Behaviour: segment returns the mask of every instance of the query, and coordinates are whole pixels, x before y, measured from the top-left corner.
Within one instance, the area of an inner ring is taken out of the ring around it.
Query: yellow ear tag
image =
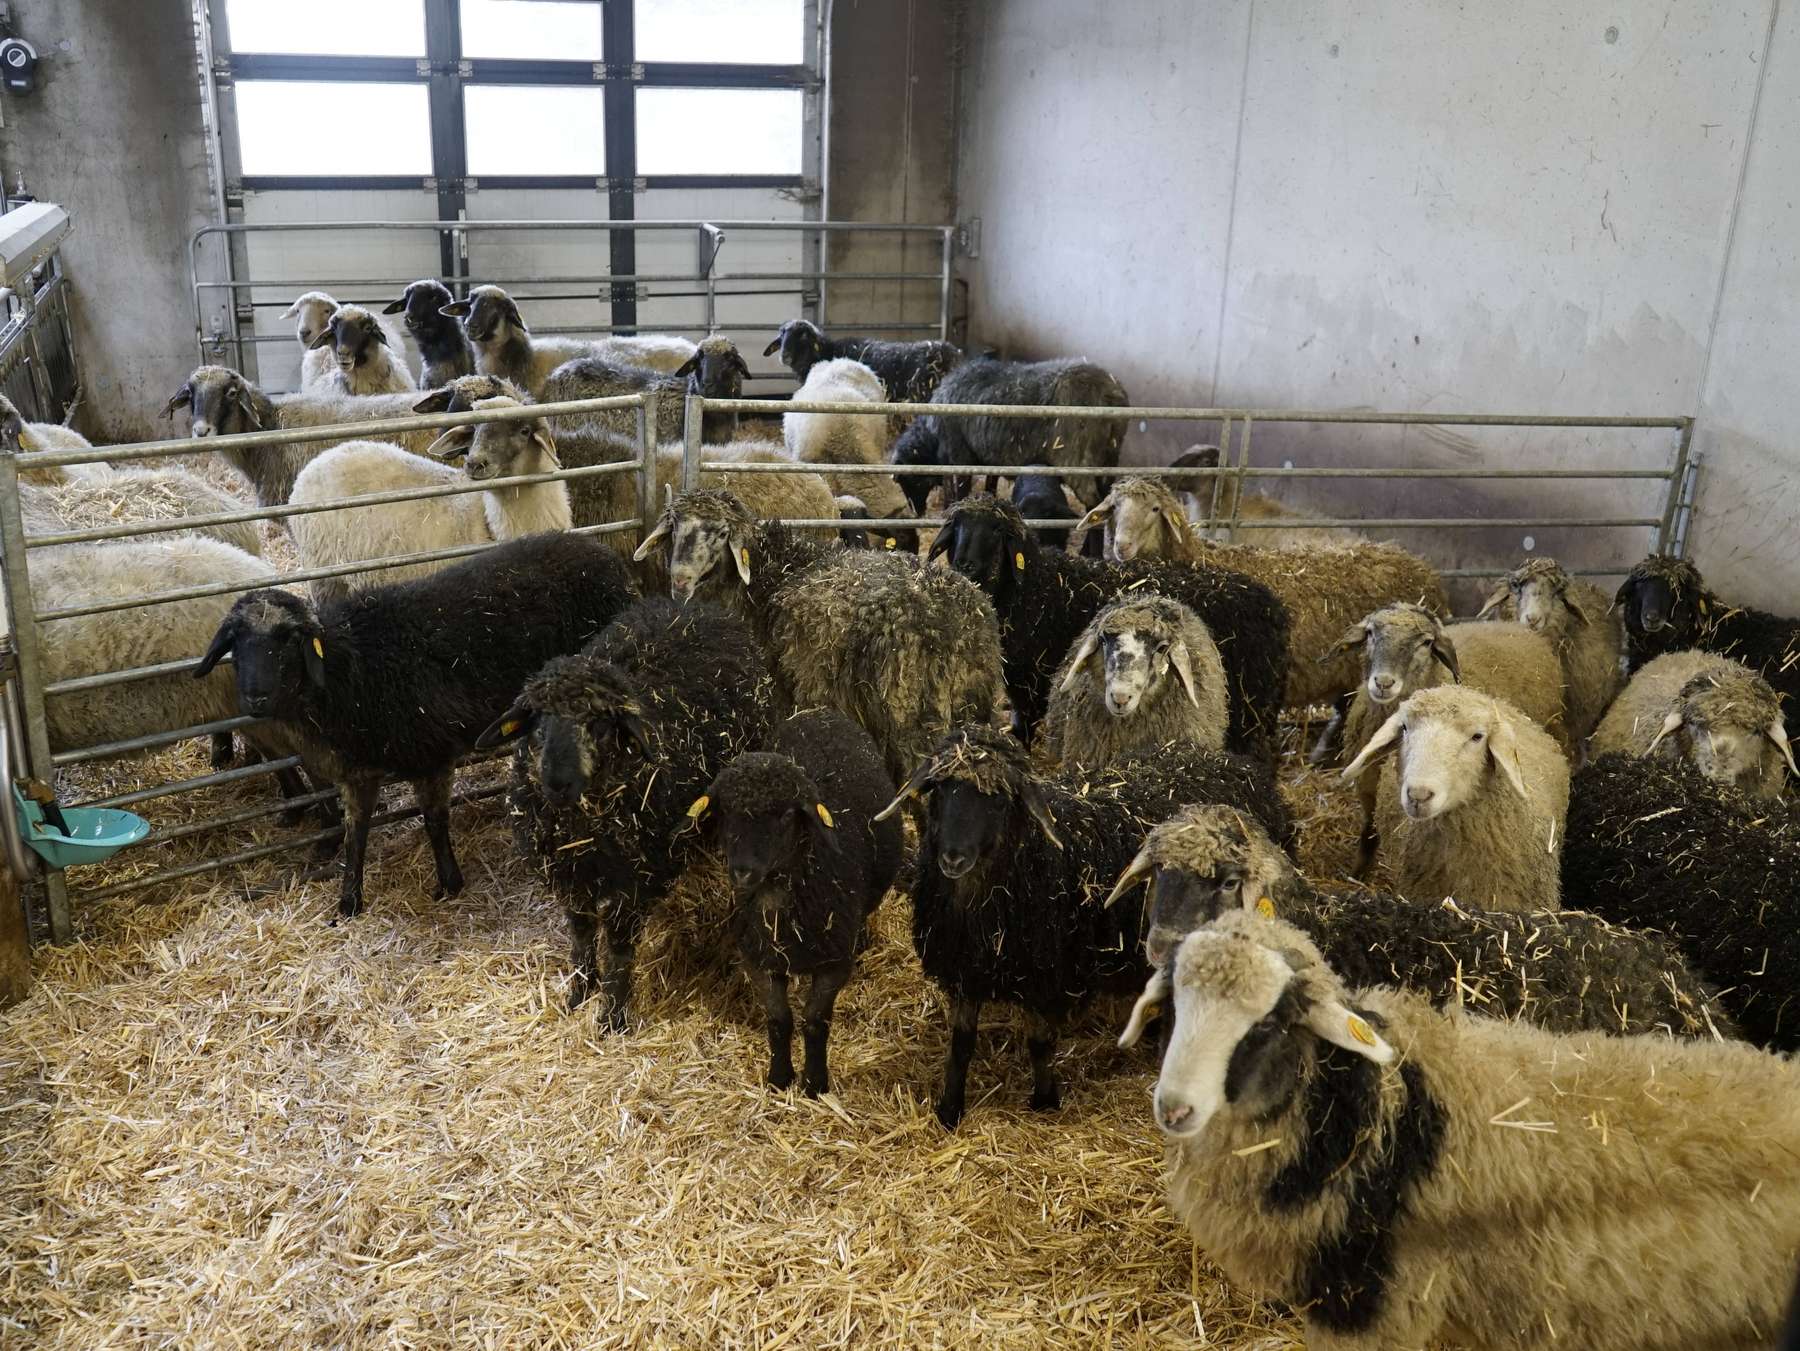
[[[710,796],[703,794],[693,802],[687,812],[687,816],[691,819],[697,819],[706,812],[710,804]]]
[[[1703,615],[1708,613],[1708,606],[1706,601],[1703,599],[1698,601],[1698,606],[1699,610]]]
[[[1276,912],[1271,898],[1264,896],[1257,901],[1255,908],[1257,913],[1264,918],[1273,918]]]
[[[501,735],[510,737],[514,735],[520,730],[521,722],[517,720],[505,720],[500,725],[500,731]]]
[[[740,561],[745,568],[748,568],[750,561],[750,555],[747,546],[741,546],[739,552]]]
[[[316,636],[312,641],[312,646],[315,653],[318,658],[323,659],[323,648],[322,641]]]
[[[1367,1046],[1373,1047],[1378,1043],[1373,1031],[1364,1019],[1352,1013],[1347,1020],[1348,1029],[1355,1040]]]
[[[1015,566],[1017,570],[1023,571],[1025,568],[1025,556],[1022,551],[1015,552]]]
[[[815,805],[815,809],[819,818],[824,825],[829,828],[835,828],[834,822],[830,813],[822,802]]]
[[[891,536],[884,538],[884,548],[890,550],[897,548],[897,539]]]

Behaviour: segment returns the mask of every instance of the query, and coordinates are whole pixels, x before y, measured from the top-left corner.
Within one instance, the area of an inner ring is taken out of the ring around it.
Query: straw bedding
[[[762,1087],[762,1014],[743,977],[727,972],[718,887],[684,885],[639,956],[639,1028],[619,1039],[597,1036],[592,1013],[563,1013],[563,919],[515,858],[497,802],[455,812],[468,889],[454,902],[433,902],[431,860],[414,822],[372,837],[367,914],[334,928],[335,874],[290,856],[112,901],[76,903],[80,942],[42,952],[35,993],[0,1022],[0,1345],[334,1347],[1296,1346],[1286,1311],[1235,1292],[1197,1253],[1161,1202],[1161,1146],[1146,1111],[1153,1062],[1112,1045],[1125,1008],[1104,1000],[1066,1045],[1067,1106],[1049,1117],[1029,1113],[1023,1039],[1002,1014],[984,1034],[978,1082],[991,1086],[953,1136],[931,1118],[945,1022],[909,948],[905,897],[892,895],[877,916],[877,938],[839,1002],[833,1046],[835,1094],[817,1102]],[[263,789],[240,786],[144,806],[158,825],[260,803]],[[146,763],[94,771],[83,791],[204,769],[203,748],[190,745]],[[182,839],[73,880],[90,888],[227,847]],[[234,832],[230,848],[280,837],[272,819]],[[463,789],[495,780],[492,765],[464,775]]]

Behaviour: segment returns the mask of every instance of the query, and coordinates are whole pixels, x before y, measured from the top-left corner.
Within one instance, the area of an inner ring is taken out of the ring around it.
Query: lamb
[[[383,307],[383,315],[400,315],[420,354],[421,366],[419,388],[427,390],[440,388],[458,377],[474,374],[475,369],[473,349],[459,322],[441,312],[444,306],[453,303],[451,292],[436,279],[422,279],[407,285],[400,298]],[[310,341],[303,335],[301,340],[304,347]]]
[[[1189,605],[1212,633],[1224,664],[1231,695],[1226,747],[1255,755],[1272,755],[1287,677],[1288,615],[1280,601],[1264,585],[1222,569],[1163,560],[1110,563],[1045,550],[1031,539],[1016,509],[982,493],[958,503],[933,542],[928,557],[947,555],[953,568],[986,591],[999,618],[1006,684],[1018,727],[1025,736],[1045,713],[1053,674],[1074,641],[1105,603],[1127,590],[1146,589]]]
[[[1124,418],[947,417],[932,415],[919,419],[896,444],[893,459],[897,465],[970,464],[1005,466],[1044,463],[1059,467],[1116,466],[1127,426]],[[1130,402],[1122,385],[1102,368],[1086,361],[1069,359],[1032,363],[1007,362],[984,357],[968,360],[945,375],[930,400],[937,404],[1124,406]],[[901,475],[898,480],[917,514],[922,514],[931,483],[930,475]],[[1099,479],[1084,476],[1063,480],[1084,506],[1093,506],[1106,490]]]
[[[1738,661],[1699,651],[1686,651],[1657,657],[1638,670],[1604,716],[1591,741],[1592,755],[1616,751],[1643,756],[1661,749],[1666,757],[1690,760],[1706,778],[1758,797],[1772,798],[1782,795],[1787,771],[1797,771],[1776,695],[1766,680]]]
[[[1156,557],[1202,562],[1243,574],[1269,587],[1288,609],[1292,622],[1286,701],[1289,707],[1304,708],[1334,699],[1356,686],[1359,676],[1357,658],[1337,645],[1346,619],[1393,603],[1414,602],[1439,615],[1450,611],[1442,580],[1431,563],[1395,545],[1358,539],[1305,548],[1267,548],[1259,544],[1225,544],[1203,541],[1189,528],[1183,508],[1169,489],[1157,480],[1133,477],[1117,481],[1106,498],[1082,519],[1081,528],[1105,527],[1105,557],[1121,562]]]
[[[1800,1241],[1800,1066],[1741,1045],[1698,1045],[1663,1037],[1568,1033],[1438,1012],[1424,995],[1389,989],[1348,989],[1304,933],[1280,921],[1238,911],[1186,937],[1173,959],[1174,1026],[1154,1095],[1154,1119],[1167,1139],[1168,1205],[1233,1282],[1301,1309],[1309,1347],[1348,1350],[1455,1344],[1472,1348],[1579,1347],[1603,1351],[1667,1351],[1764,1345],[1779,1322]]]
[[[1067,768],[1099,773],[1127,755],[1140,754],[1168,744],[1183,744],[1214,752],[1223,750],[1228,719],[1225,674],[1218,650],[1207,627],[1188,606],[1153,593],[1131,592],[1105,606],[1094,618],[1059,669],[1043,727],[1046,754]]]
[[[357,396],[415,391],[417,386],[401,354],[394,352],[387,334],[376,316],[361,306],[346,304],[340,305],[313,341],[309,350],[329,352],[336,368],[312,388],[344,395]]]
[[[787,457],[798,462],[829,466],[843,464],[875,465],[885,463],[888,439],[886,418],[871,414],[787,412],[783,417],[783,434]],[[882,404],[888,400],[885,387],[872,369],[856,361],[840,357],[812,364],[794,397],[795,401]],[[877,518],[890,519],[908,515],[908,500],[893,477],[882,475],[837,475],[827,467],[823,472],[834,493],[856,495]]]
[[[1439,1007],[1451,1005],[1491,1017],[1522,1020],[1549,1031],[1663,1032],[1693,1038],[1735,1035],[1734,1025],[1715,992],[1690,970],[1677,947],[1662,935],[1614,927],[1595,916],[1573,911],[1524,915],[1461,908],[1450,901],[1428,908],[1388,893],[1358,889],[1316,889],[1260,825],[1232,807],[1207,804],[1183,808],[1153,829],[1107,899],[1109,906],[1143,879],[1149,882],[1145,952],[1151,967],[1166,974],[1175,948],[1186,935],[1226,913],[1245,910],[1282,917],[1319,946],[1327,962],[1352,986],[1390,985],[1416,991]],[[1134,1042],[1158,993],[1154,979],[1121,1044]]]
[[[763,351],[765,357],[780,352],[780,359],[804,384],[816,364],[844,358],[864,364],[879,378],[893,401],[921,403],[929,401],[942,378],[963,360],[962,352],[951,343],[934,340],[899,342],[848,336],[828,339],[816,325],[800,318],[783,323],[774,339]]]
[[[581,652],[552,660],[528,680],[512,705],[481,737],[484,746],[516,739],[510,799],[518,845],[565,907],[573,952],[568,1007],[574,1011],[599,987],[604,995],[602,1027],[623,1032],[627,1023],[635,948],[649,916],[685,870],[698,838],[687,813],[725,764],[769,738],[770,681],[758,644],[742,622],[708,605],[681,607],[658,597],[632,604]],[[606,963],[597,971],[597,937],[605,937]]]
[[[1342,773],[1352,780],[1398,744],[1397,766],[1382,769],[1380,826],[1383,850],[1394,857],[1400,892],[1423,905],[1452,894],[1463,904],[1491,910],[1518,912],[1560,909],[1558,846],[1569,801],[1569,765],[1555,742],[1523,713],[1501,700],[1455,684],[1415,691],[1401,705]]]
[[[835,1001],[868,937],[867,922],[898,873],[903,851],[900,822],[872,820],[896,791],[875,744],[865,731],[838,712],[814,709],[777,724],[765,751],[747,752],[728,764],[689,811],[720,839],[736,904],[734,927],[742,958],[763,986],[770,1052],[768,1083],[779,1090],[791,1086],[793,1017],[787,995],[790,976],[811,976],[803,1024],[805,1058],[801,1084],[807,1097],[830,1091],[827,1045]]]
[[[1083,514],[1070,506],[1060,478],[1025,473],[1014,480],[1010,496],[1011,503],[1024,520],[1067,520],[1072,528],[1034,527],[1032,533],[1039,546],[1058,552],[1066,551],[1074,527]],[[1079,552],[1091,557],[1101,557],[1101,536],[1088,534]]]
[[[191,434],[197,438],[278,429],[297,430],[364,421],[406,417],[431,409],[434,397],[400,393],[361,397],[315,392],[269,396],[237,372],[225,367],[204,366],[198,367],[162,410],[167,418],[183,407],[191,412]],[[362,437],[300,441],[272,447],[224,449],[219,453],[252,484],[258,505],[267,508],[287,503],[297,475],[308,462],[346,439],[379,439],[422,454],[437,437],[435,429],[421,429],[380,436],[365,432]],[[500,387],[486,377],[461,377],[461,382],[486,392],[468,397],[468,403]]]
[[[181,520],[190,517],[239,511],[244,504],[183,469],[167,466],[155,468],[132,468],[48,485],[20,484],[19,504],[27,536],[39,536],[132,523]],[[255,521],[218,524],[181,533],[207,535],[255,557],[262,554],[261,536]]]
[[[1212,517],[1222,523],[1236,519],[1241,523],[1316,518],[1316,513],[1258,492],[1241,492],[1236,474],[1221,475],[1214,513],[1213,477],[1183,481],[1179,490],[1187,516],[1196,525]],[[1364,538],[1354,530],[1338,527],[1296,525],[1275,527],[1251,527],[1247,532],[1246,541],[1270,548],[1328,548],[1354,543]],[[1217,468],[1220,462],[1220,448],[1215,445],[1195,445],[1170,462],[1170,469]],[[1224,531],[1223,523],[1214,530]]]
[[[667,540],[671,596],[678,600],[706,598],[749,620],[767,649],[783,696],[794,707],[825,706],[846,713],[872,734],[893,777],[901,779],[953,724],[991,719],[1000,695],[1001,644],[993,612],[977,589],[959,576],[923,566],[916,556],[897,551],[847,550],[800,538],[788,526],[757,522],[741,501],[725,491],[706,489],[675,495],[634,556],[641,561]]]
[[[68,426],[54,423],[26,422],[15,404],[0,393],[0,438],[21,452],[90,450],[92,446],[88,439]],[[104,479],[113,474],[112,466],[105,462],[19,469],[19,482],[45,486],[54,486],[77,480]]]
[[[1478,617],[1484,618],[1509,600],[1518,622],[1550,639],[1563,666],[1565,723],[1571,745],[1579,746],[1592,733],[1623,683],[1620,665],[1623,642],[1622,626],[1603,594],[1591,584],[1573,579],[1553,558],[1531,558],[1513,571],[1488,599]]]
[[[553,656],[575,651],[635,597],[635,587],[619,555],[592,538],[551,532],[509,541],[426,577],[368,589],[347,600],[314,605],[286,591],[258,589],[237,598],[194,672],[204,678],[227,653],[233,654],[239,712],[272,720],[271,727],[315,774],[339,787],[347,817],[340,915],[361,913],[367,835],[382,779],[391,774],[411,781],[433,851],[441,895],[454,895],[463,884],[449,834],[449,806],[454,767],[533,673]]]
[[[937,1118],[952,1130],[964,1114],[967,1073],[983,1002],[1001,1001],[1023,1007],[1029,1018],[1034,1110],[1054,1110],[1061,1095],[1052,1067],[1056,1036],[1067,1016],[1102,992],[1134,989],[1145,978],[1138,937],[1139,906],[1102,907],[1102,890],[1129,859],[1136,840],[1176,806],[1195,801],[1224,801],[1255,814],[1278,837],[1289,833],[1286,811],[1266,769],[1248,760],[1177,745],[1120,761],[1101,775],[1039,776],[1031,771],[1024,748],[1012,737],[978,725],[953,731],[917,769],[878,819],[886,819],[913,795],[927,799],[912,896],[914,945],[926,973],[951,1000],[951,1035]]]
[[[682,443],[687,393],[720,399],[741,398],[748,369],[732,341],[717,335],[703,340],[689,360],[670,374],[596,355],[580,356],[556,368],[544,383],[540,402],[551,403],[611,397],[654,391],[660,395],[655,436],[664,444]],[[553,425],[557,431],[603,432],[636,443],[636,409],[623,408],[596,413],[561,416]],[[704,415],[702,444],[714,445],[732,442],[737,436],[738,418],[735,413],[712,412]]]
[[[1562,890],[1584,907],[1614,922],[1665,929],[1701,974],[1721,988],[1721,998],[1748,1037],[1779,1052],[1800,1051],[1800,816],[1711,781],[1689,762],[1636,758],[1614,752],[1600,755],[1575,776],[1562,863]]]
[[[323,290],[311,290],[297,297],[280,318],[296,320],[296,335],[301,349],[300,384],[302,390],[323,390],[335,375],[334,353],[324,348],[315,348],[314,341],[326,328],[339,303]]]
[[[1789,706],[1800,706],[1800,620],[1729,603],[1707,588],[1698,568],[1686,560],[1653,554],[1635,567],[1618,590],[1616,602],[1623,616],[1629,644],[1629,667],[1634,672],[1655,657],[1671,651],[1695,648],[1735,659],[1762,675]]]
[[[442,497],[425,498],[297,515],[287,520],[303,570],[349,565],[398,553],[429,552],[571,528],[569,491],[563,481],[547,481]],[[562,469],[554,443],[541,419],[458,426],[445,431],[426,453],[440,460],[467,454],[462,471],[381,442],[351,441],[336,446],[307,465],[296,478],[289,504],[303,506],[372,494],[549,473]],[[310,587],[316,603],[347,599],[354,590],[421,577],[448,565],[444,562],[428,562],[312,580]],[[501,396],[477,401],[474,409],[486,411],[521,407],[516,400]]]
[[[575,358],[592,355],[663,371],[675,371],[695,355],[695,345],[683,339],[651,335],[642,337],[589,340],[564,337],[533,337],[512,298],[499,286],[484,285],[471,288],[468,299],[441,306],[440,314],[464,320],[464,329],[474,348],[477,372],[510,380],[533,398],[541,400],[546,380],[558,367]]]

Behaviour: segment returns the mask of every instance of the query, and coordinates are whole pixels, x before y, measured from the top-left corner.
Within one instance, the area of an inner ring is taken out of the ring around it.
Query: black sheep
[[[791,1052],[793,1018],[787,989],[791,975],[812,977],[805,1008],[803,1090],[810,1097],[829,1090],[827,1043],[836,999],[866,941],[867,920],[892,884],[902,859],[902,833],[898,820],[873,821],[896,791],[870,735],[841,713],[820,709],[798,714],[776,726],[767,750],[742,754],[719,774],[693,812],[720,841],[735,900],[734,930],[744,962],[761,980],[767,1014],[770,1086],[785,1089],[794,1079]]]
[[[473,349],[459,321],[439,312],[454,300],[448,289],[435,279],[422,279],[407,285],[400,298],[383,307],[382,314],[402,314],[404,324],[419,351],[421,363],[420,389],[438,389],[457,377],[473,374],[475,367]]]
[[[1055,519],[1069,521],[1069,528],[1037,527],[1032,532],[1038,544],[1054,552],[1066,552],[1072,529],[1083,513],[1070,508],[1060,478],[1041,475],[1022,475],[1014,480],[1011,496],[1011,503],[1025,520]],[[1090,529],[1084,537],[1081,554],[1098,559],[1103,556],[1104,531]]]
[[[1223,801],[1256,815],[1278,840],[1291,833],[1287,813],[1266,767],[1243,758],[1174,745],[1118,762],[1100,774],[1044,778],[1032,772],[1024,748],[1008,735],[972,725],[952,733],[917,770],[888,811],[910,795],[928,797],[912,896],[914,945],[926,973],[951,998],[952,1031],[937,1118],[952,1129],[963,1115],[967,1072],[983,1002],[1000,1001],[1021,1006],[1031,1018],[1028,1045],[1034,1071],[1033,1109],[1054,1110],[1061,1098],[1051,1064],[1057,1031],[1070,1014],[1101,992],[1139,991],[1147,975],[1140,940],[1142,902],[1105,907],[1102,899],[1148,829],[1180,806],[1202,801]]]
[[[1800,821],[1786,803],[1750,798],[1707,780],[1687,762],[1643,759],[1616,752],[1600,756],[1573,777],[1562,854],[1562,894],[1567,902],[1617,923],[1666,931],[1697,971],[1721,989],[1720,999],[1748,1038],[1776,1051],[1800,1051]]]
[[[1218,646],[1230,688],[1227,748],[1262,757],[1273,753],[1287,680],[1289,617],[1286,608],[1267,587],[1240,574],[1201,563],[1156,559],[1120,563],[1076,557],[1043,548],[1031,539],[1017,510],[983,493],[956,505],[933,543],[928,558],[947,553],[952,566],[986,590],[999,617],[1006,685],[1020,732],[1026,735],[1047,709],[1050,682],[1071,645],[1103,605],[1124,591],[1141,588],[1178,600],[1192,608],[1208,626]]]
[[[270,719],[272,734],[288,739],[310,771],[338,785],[347,817],[340,913],[351,917],[362,910],[362,875],[368,829],[383,778],[392,775],[412,782],[435,858],[441,895],[454,895],[463,883],[450,843],[448,813],[454,767],[532,673],[554,655],[574,651],[609,623],[637,592],[624,561],[600,539],[548,532],[503,543],[425,577],[372,588],[318,607],[284,590],[257,590],[241,596],[227,615],[193,674],[203,678],[227,652],[233,655],[240,713]]]
[[[1759,610],[1731,605],[1709,590],[1696,566],[1686,560],[1654,554],[1636,565],[1616,594],[1616,604],[1621,608],[1627,637],[1629,668],[1632,672],[1659,655],[1693,648],[1729,657],[1760,673],[1791,708],[1800,706],[1800,619],[1778,616]]]
[[[580,653],[552,660],[526,682],[515,703],[482,737],[483,746],[524,737],[514,756],[511,797],[517,842],[564,904],[570,931],[573,969],[568,1002],[571,1010],[587,1000],[598,978],[606,995],[605,1026],[624,1030],[635,949],[645,922],[683,872],[697,835],[689,826],[688,809],[725,763],[767,740],[771,684],[757,639],[741,621],[711,605],[680,606],[658,597],[630,606]],[[603,927],[607,953],[605,969],[596,977],[597,939]]]
[[[1083,418],[1008,416],[929,416],[919,418],[897,441],[889,457],[898,466],[982,464],[996,469],[1040,463],[1064,467],[1116,467],[1128,420],[1122,417]],[[964,362],[942,380],[930,401],[945,405],[1061,405],[1073,407],[1122,407],[1130,402],[1123,387],[1105,370],[1089,362],[1065,359],[1031,364],[978,358]],[[1076,476],[1064,481],[1077,498],[1092,507],[1107,493],[1107,480]],[[921,512],[932,478],[916,474],[895,476],[916,511]],[[961,496],[961,485],[952,485],[951,496]]]
[[[882,381],[891,402],[918,403],[928,402],[941,379],[964,359],[962,352],[952,344],[940,340],[892,341],[853,336],[827,337],[817,326],[802,318],[785,322],[763,352],[764,357],[780,352],[780,359],[803,383],[815,363],[844,357],[867,365]]]

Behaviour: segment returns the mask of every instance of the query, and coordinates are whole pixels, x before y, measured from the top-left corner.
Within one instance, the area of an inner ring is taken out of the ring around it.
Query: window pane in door
[[[234,52],[417,57],[426,54],[423,0],[226,0],[225,12],[231,48]]]
[[[594,0],[460,0],[462,55],[466,58],[547,59],[594,61],[602,60],[601,5]]]
[[[637,127],[637,172],[642,175],[695,175],[706,174],[795,175],[801,174],[803,93],[798,90],[639,88],[636,97]]]
[[[636,0],[634,14],[635,57],[636,61],[802,64],[805,58],[801,0]]]
[[[243,173],[248,176],[314,176],[431,175],[432,169],[428,95],[425,85],[349,82],[240,80],[233,85]],[[324,133],[330,126],[353,121],[371,133],[336,137]]]
[[[463,92],[468,170],[475,177],[509,175],[601,177],[605,172],[603,117],[604,94],[599,87],[468,85]]]

